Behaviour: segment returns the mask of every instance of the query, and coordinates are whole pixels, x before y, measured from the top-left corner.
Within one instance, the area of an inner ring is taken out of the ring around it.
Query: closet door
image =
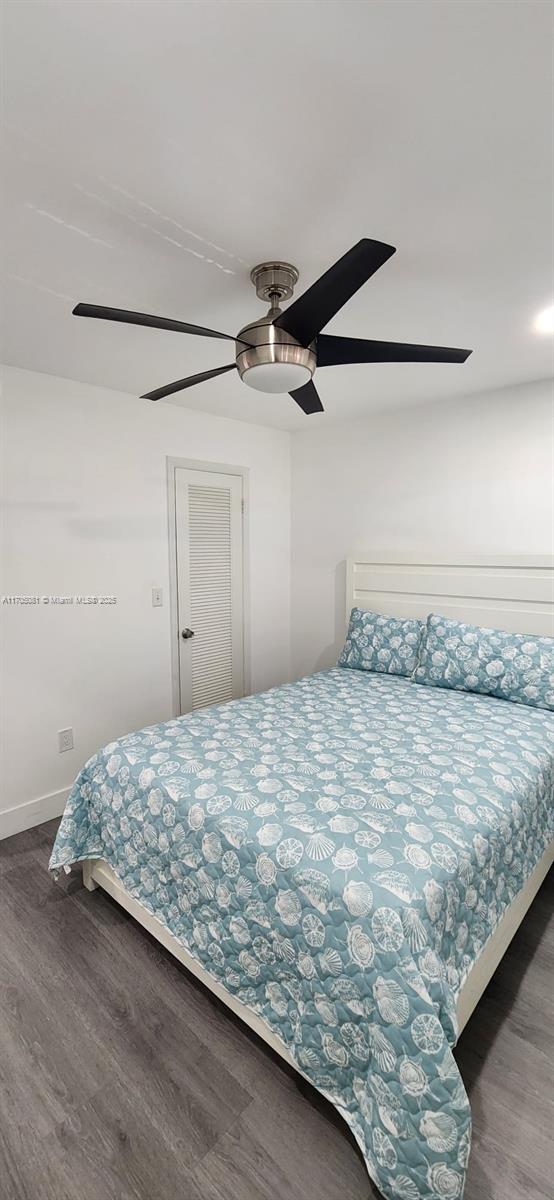
[[[177,596],[179,656],[180,710],[183,713],[242,696],[244,692],[243,593],[243,476],[182,468],[175,468],[176,512]]]

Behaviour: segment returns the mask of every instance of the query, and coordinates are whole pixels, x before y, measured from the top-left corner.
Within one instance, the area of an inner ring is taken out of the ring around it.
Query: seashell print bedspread
[[[109,744],[86,763],[71,792],[52,854],[52,870],[95,856],[107,860],[132,895],[153,912],[218,981],[259,1015],[284,1042],[303,1073],[339,1109],[362,1149],[369,1174],[388,1200],[457,1200],[463,1195],[471,1122],[468,1100],[451,1049],[456,1040],[456,998],[465,977],[508,904],[521,887],[554,835],[554,719],[551,713],[487,697],[421,686],[405,678],[336,668],[264,693],[154,726]]]

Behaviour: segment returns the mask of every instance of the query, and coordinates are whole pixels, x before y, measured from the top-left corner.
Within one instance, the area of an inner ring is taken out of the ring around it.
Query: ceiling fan
[[[299,276],[296,267],[278,260],[255,266],[250,275],[258,297],[271,305],[265,316],[243,327],[235,337],[203,327],[172,319],[115,308],[79,303],[73,310],[73,315],[98,318],[227,340],[235,341],[235,362],[199,373],[150,391],[142,397],[154,401],[237,368],[243,382],[262,392],[289,393],[306,415],[324,410],[313,380],[315,368],[343,364],[382,362],[425,362],[464,363],[472,350],[353,338],[322,334],[321,331],[357,290],[395,253],[395,247],[370,239],[361,239],[282,313],[280,303],[291,298]]]

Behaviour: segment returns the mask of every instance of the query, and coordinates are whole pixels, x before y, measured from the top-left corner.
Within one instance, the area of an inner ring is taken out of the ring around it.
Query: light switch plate
[[[71,727],[63,730],[58,731],[58,745],[60,753],[74,749],[73,736],[73,731]]]
[[[163,588],[152,588],[152,606],[154,607],[163,606]]]

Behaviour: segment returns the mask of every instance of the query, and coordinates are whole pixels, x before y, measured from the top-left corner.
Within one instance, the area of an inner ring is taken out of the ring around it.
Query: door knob
[[[188,640],[194,636],[194,631],[189,628],[182,629],[181,635],[184,640]]]

